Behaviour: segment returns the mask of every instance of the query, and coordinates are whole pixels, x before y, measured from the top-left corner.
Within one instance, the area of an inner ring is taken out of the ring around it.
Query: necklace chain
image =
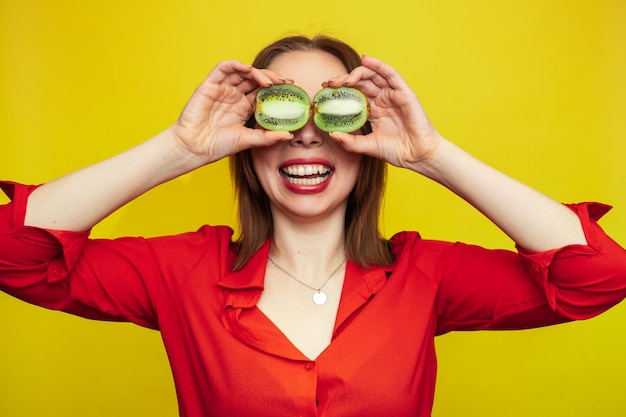
[[[321,292],[322,289],[339,270],[344,264],[348,259],[344,257],[342,261],[337,267],[329,276],[319,288],[316,288],[302,281],[278,264],[276,262],[272,257],[268,255],[268,260],[277,268],[296,281],[302,285],[316,292],[317,293]]]

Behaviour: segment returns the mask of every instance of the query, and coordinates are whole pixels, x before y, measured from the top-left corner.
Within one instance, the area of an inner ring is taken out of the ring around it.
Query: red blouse
[[[308,360],[255,305],[263,289],[264,273],[269,244],[265,244],[241,271],[230,271],[235,258],[230,228],[205,226],[195,232],[159,238],[88,239],[88,234],[37,229],[23,226],[27,195],[34,188],[5,182],[0,185],[13,201],[0,207],[0,290],[35,304],[95,319],[129,321],[161,331],[173,372],[182,417],[225,416],[331,416],[336,417],[359,416],[430,417],[436,380],[435,335],[455,330],[527,328],[592,317],[610,308],[626,296],[626,252],[603,232],[596,222],[610,207],[594,203],[569,206],[579,215],[589,244],[585,246],[576,245],[541,253],[488,250],[477,246],[421,239],[415,231],[396,234],[391,240],[395,260],[392,266],[363,269],[349,261],[332,341],[317,359]]]

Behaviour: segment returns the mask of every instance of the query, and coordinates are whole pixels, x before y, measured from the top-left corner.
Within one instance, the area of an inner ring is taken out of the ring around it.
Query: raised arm
[[[25,219],[25,225],[57,230],[80,231],[87,230],[117,209],[155,186],[205,165],[252,146],[271,143],[290,138],[288,133],[245,128],[244,124],[252,112],[250,92],[261,86],[285,82],[272,72],[253,68],[236,61],[224,61],[216,66],[196,90],[173,126],[153,138],[109,159],[67,175],[40,187],[30,195]]]
[[[326,84],[333,86],[345,85],[358,87],[370,98],[372,133],[366,136],[333,133],[332,137],[343,144],[346,149],[383,159],[396,166],[413,170],[442,184],[474,206],[521,246],[532,251],[544,251],[572,244],[585,244],[586,240],[577,216],[568,208],[531,188],[486,165],[441,136],[429,121],[418,99],[402,77],[390,66],[374,58],[363,56],[363,66],[356,69],[349,75],[331,80]]]

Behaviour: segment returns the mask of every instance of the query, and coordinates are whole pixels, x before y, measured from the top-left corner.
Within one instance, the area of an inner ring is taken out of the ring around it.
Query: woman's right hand
[[[225,61],[216,66],[201,85],[197,88],[174,125],[165,131],[117,155],[64,176],[40,187],[30,195],[25,220],[26,225],[59,230],[83,231],[90,228],[117,209],[155,186],[187,173],[201,166],[215,161],[250,147],[268,145],[291,138],[291,133],[248,128],[243,126],[252,114],[252,103],[255,97],[254,90],[271,84],[288,82],[269,70],[260,70],[236,61]]]
[[[278,131],[268,131],[261,129],[251,129],[244,126],[245,122],[250,118],[253,112],[254,91],[258,88],[280,83],[290,82],[271,71],[258,69],[234,60],[220,62],[197,88],[174,125],[170,129],[174,137],[184,149],[201,160],[203,164],[207,164],[254,146],[266,146],[292,137],[291,133]]]

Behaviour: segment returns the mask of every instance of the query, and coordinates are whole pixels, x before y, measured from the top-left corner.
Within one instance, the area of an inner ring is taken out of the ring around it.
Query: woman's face
[[[307,124],[299,130],[294,132],[294,139],[267,147],[252,148],[251,152],[253,165],[258,178],[270,201],[272,209],[299,221],[312,221],[334,214],[344,216],[347,198],[354,186],[358,177],[361,155],[347,152],[314,124],[311,117]],[[295,51],[282,54],[275,58],[268,68],[282,76],[294,80],[295,84],[307,91],[312,101],[314,96],[322,87],[322,82],[338,75],[347,74],[346,68],[336,57],[321,51]]]

